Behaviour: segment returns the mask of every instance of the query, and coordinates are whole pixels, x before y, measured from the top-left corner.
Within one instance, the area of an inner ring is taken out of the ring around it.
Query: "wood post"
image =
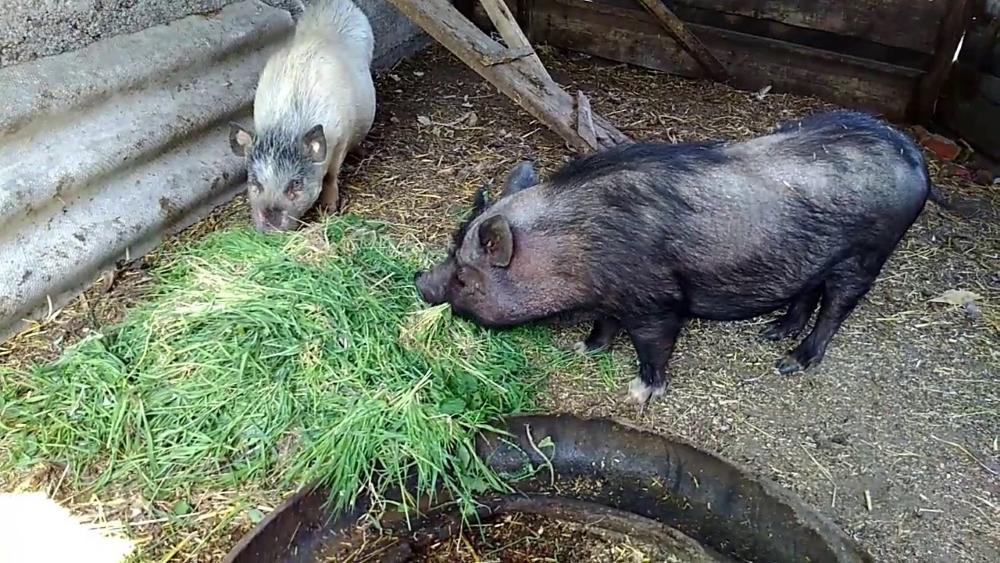
[[[575,99],[565,91],[551,78],[503,0],[481,0],[484,8],[507,45],[503,45],[489,37],[464,16],[447,0],[388,0],[398,9],[461,60],[540,121],[562,137],[571,147],[581,152],[588,152],[630,141],[625,135],[604,119],[592,112],[586,97],[581,94]]]

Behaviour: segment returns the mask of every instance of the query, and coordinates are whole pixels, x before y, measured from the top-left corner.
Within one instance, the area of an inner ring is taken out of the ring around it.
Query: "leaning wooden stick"
[[[661,25],[695,60],[711,77],[723,83],[729,79],[728,71],[722,64],[704,45],[698,38],[689,31],[682,20],[660,0],[636,0],[658,19]]]
[[[492,0],[483,0],[489,15],[508,44],[504,46],[483,33],[447,0],[388,0],[397,8],[436,40],[498,89],[563,138],[572,147],[581,152],[595,151],[631,140],[600,116],[589,112],[590,118],[584,126],[587,137],[582,136],[578,124],[578,100],[562,89],[548,74],[508,9],[502,8]]]

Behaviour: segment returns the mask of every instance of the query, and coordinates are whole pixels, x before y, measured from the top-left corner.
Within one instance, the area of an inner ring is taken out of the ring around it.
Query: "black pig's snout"
[[[414,283],[422,300],[431,305],[437,305],[442,301],[439,296],[432,291],[427,282],[427,271],[419,271],[414,274]]]

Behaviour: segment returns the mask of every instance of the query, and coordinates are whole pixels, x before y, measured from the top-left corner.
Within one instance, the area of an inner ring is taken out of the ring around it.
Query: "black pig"
[[[431,304],[448,302],[455,313],[487,327],[507,327],[566,314],[596,321],[582,348],[590,352],[608,347],[623,328],[629,335],[640,361],[639,376],[628,386],[632,400],[644,403],[668,384],[667,363],[686,318],[732,320],[752,318],[787,306],[787,311],[762,333],[773,341],[798,335],[820,305],[813,331],[776,365],[781,374],[790,374],[821,362],[832,336],[871,287],[889,255],[923,209],[932,189],[922,153],[907,136],[871,116],[839,110],[783,124],[770,134],[742,142],[623,145],[574,161],[540,184],[529,163],[521,163],[510,173],[500,198],[489,205],[480,194],[472,217],[458,229],[446,261],[414,277],[421,297]]]

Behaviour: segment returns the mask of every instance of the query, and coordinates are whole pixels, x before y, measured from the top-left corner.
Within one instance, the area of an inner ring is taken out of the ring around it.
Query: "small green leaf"
[[[460,447],[456,452],[459,462],[459,467],[464,470],[468,467],[470,461],[470,456],[468,450]]]
[[[483,479],[477,477],[475,478],[470,478],[467,483],[470,489],[475,493],[483,493],[489,491],[491,487],[488,482]]]
[[[178,516],[182,516],[190,514],[192,510],[191,505],[187,501],[182,499],[176,502],[173,506],[171,511],[173,515]]]
[[[451,398],[441,403],[438,408],[443,414],[458,414],[465,410],[466,406],[466,402],[459,398]]]
[[[249,520],[250,518],[251,523],[255,525],[259,523],[263,520],[265,516],[263,512],[258,509],[254,508],[249,510],[248,514]]]

